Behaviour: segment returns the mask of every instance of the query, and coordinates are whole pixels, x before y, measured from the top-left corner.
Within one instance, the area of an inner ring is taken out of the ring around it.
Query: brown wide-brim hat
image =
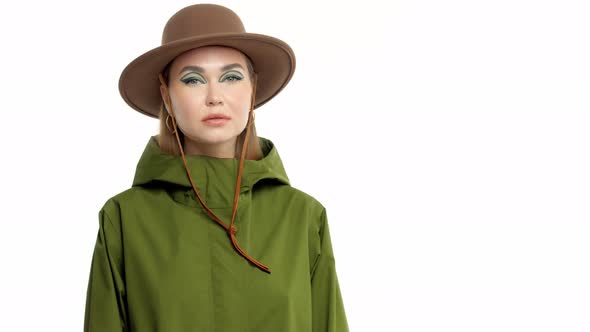
[[[128,105],[141,113],[157,119],[162,101],[160,92],[158,74],[162,72],[168,63],[183,52],[202,46],[222,46],[231,47],[240,51],[250,58],[257,76],[257,82],[254,109],[263,105],[279,93],[289,82],[294,72],[296,63],[294,52],[288,44],[277,38],[267,35],[245,32],[242,21],[236,13],[224,6],[213,4],[197,4],[183,8],[177,12],[169,19],[164,28],[162,38],[162,45],[151,50],[141,55],[128,64],[122,72],[119,81],[119,90],[122,97]]]

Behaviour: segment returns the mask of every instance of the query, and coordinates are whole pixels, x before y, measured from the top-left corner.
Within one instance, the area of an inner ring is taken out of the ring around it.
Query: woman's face
[[[185,136],[185,145],[184,149],[186,154],[205,154],[223,158],[234,158],[236,138],[246,127],[250,108],[252,88],[245,58],[242,53],[232,48],[217,46],[207,46],[188,51],[178,56],[171,64],[169,75],[169,92],[176,123]],[[229,120],[213,122],[202,121],[211,114],[221,114],[230,118]]]

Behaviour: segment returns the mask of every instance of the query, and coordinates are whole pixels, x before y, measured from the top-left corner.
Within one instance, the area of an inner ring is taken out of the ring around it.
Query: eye
[[[183,81],[186,85],[197,85],[196,83],[192,84],[190,83],[193,82],[202,82],[199,79],[195,78],[190,78]]]
[[[230,75],[226,77],[226,80],[229,80],[231,82],[236,82],[242,80],[242,78],[238,76],[234,75]]]

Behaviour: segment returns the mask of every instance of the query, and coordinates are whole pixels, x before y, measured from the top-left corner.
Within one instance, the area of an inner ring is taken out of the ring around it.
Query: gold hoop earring
[[[167,128],[172,134],[176,133],[176,129],[172,130],[169,125],[168,121],[170,117],[170,116],[169,112],[166,117],[165,124]]]

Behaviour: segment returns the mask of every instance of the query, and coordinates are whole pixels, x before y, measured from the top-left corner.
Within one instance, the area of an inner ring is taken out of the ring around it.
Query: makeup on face
[[[180,80],[186,85],[197,85],[190,82],[197,82],[206,83],[206,81],[202,75],[205,71],[202,67],[193,65],[189,65],[184,67],[179,73],[179,75],[186,71],[191,71],[180,78]],[[232,83],[238,82],[244,79],[244,75],[240,71],[234,70],[230,70],[234,68],[240,68],[244,70],[243,66],[237,63],[234,63],[223,66],[221,69],[222,72],[229,70],[220,77],[219,83],[227,81],[231,84]]]

